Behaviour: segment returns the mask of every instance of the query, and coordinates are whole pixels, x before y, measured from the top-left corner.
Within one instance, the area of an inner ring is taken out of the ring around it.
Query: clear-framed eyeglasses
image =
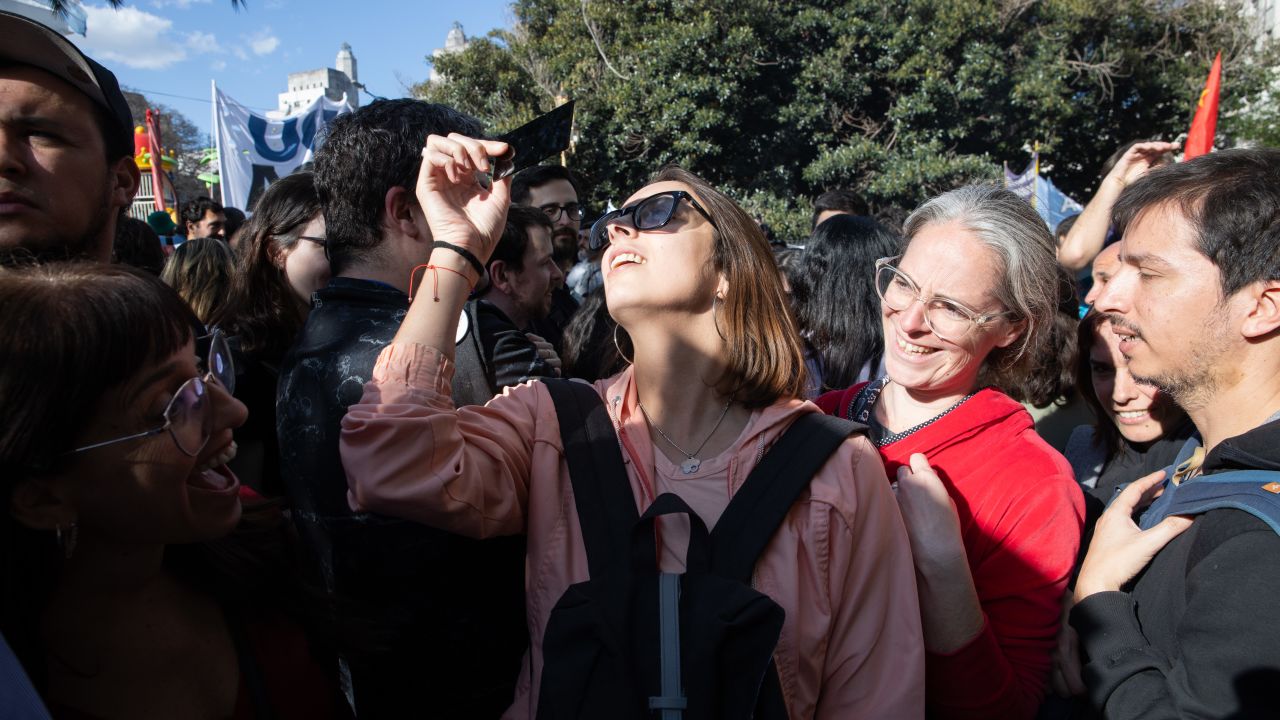
[[[919,302],[923,305],[925,322],[931,331],[941,339],[954,342],[961,339],[974,329],[1000,318],[1012,319],[1017,317],[1017,313],[1010,311],[994,313],[979,313],[953,300],[937,297],[923,298],[917,285],[911,278],[896,267],[896,263],[901,259],[901,255],[880,259],[875,262],[875,288],[883,304],[895,312],[905,311],[914,303]]]
[[[206,343],[208,347],[201,375],[188,379],[176,391],[163,412],[164,424],[139,433],[110,439],[74,449],[67,454],[74,454],[114,444],[148,437],[168,432],[179,449],[186,455],[194,457],[202,451],[211,436],[215,413],[209,397],[209,382],[221,385],[229,395],[235,391],[235,369],[227,339],[219,329],[211,334],[197,339],[198,348]]]

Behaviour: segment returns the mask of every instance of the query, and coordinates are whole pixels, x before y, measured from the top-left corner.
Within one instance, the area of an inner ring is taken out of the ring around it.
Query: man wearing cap
[[[30,258],[48,260],[82,257],[108,261],[118,218],[131,202],[139,184],[139,171],[132,157],[132,116],[114,75],[78,50],[63,36],[43,25],[19,15],[0,11],[0,146],[0,263]]]

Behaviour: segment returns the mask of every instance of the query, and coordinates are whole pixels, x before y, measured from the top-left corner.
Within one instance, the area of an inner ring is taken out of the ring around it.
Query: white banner
[[[214,87],[214,112],[219,160],[222,204],[249,211],[263,191],[274,181],[289,174],[303,163],[311,159],[318,144],[318,133],[337,115],[351,111],[345,100],[334,102],[323,95],[297,114],[277,119],[252,112]]]

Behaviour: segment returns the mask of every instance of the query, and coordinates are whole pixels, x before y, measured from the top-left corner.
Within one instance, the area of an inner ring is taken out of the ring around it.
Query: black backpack
[[[659,712],[661,718],[786,719],[787,715],[772,657],[783,623],[784,611],[772,599],[750,587],[756,560],[814,474],[849,435],[865,427],[817,412],[800,417],[772,447],[732,499],[712,533],[680,497],[665,492],[641,516],[637,512],[613,424],[599,395],[590,385],[566,380],[544,380],[555,404],[588,561],[590,580],[569,586],[550,615],[543,641],[543,664],[537,720],[593,718],[642,719]],[[654,519],[671,513],[689,516],[690,538],[684,575],[658,572]]]

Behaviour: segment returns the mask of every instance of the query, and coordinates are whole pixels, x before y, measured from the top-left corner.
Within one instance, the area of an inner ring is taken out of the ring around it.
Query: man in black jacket
[[[361,720],[381,718],[497,718],[512,700],[527,637],[524,613],[524,538],[477,541],[399,519],[351,510],[338,446],[341,420],[350,405],[358,401],[381,350],[390,343],[408,310],[411,273],[430,258],[434,240],[414,193],[423,142],[429,134],[480,134],[479,122],[446,107],[413,100],[378,101],[335,119],[314,161],[315,182],[326,221],[327,248],[334,278],[319,292],[300,336],[281,364],[276,417],[282,479],[322,602],[312,612],[321,625],[318,638],[332,641],[348,676],[356,714]],[[425,302],[431,302],[431,277],[418,270],[412,281]]]
[[[1280,150],[1230,150],[1155,170],[1126,189],[1113,210],[1115,226],[1122,236],[1121,261],[1096,306],[1109,315],[1135,378],[1155,384],[1185,408],[1203,438],[1203,450],[1180,468],[1167,493],[1226,470],[1250,469],[1280,472]],[[1130,518],[1161,489],[1162,473],[1137,480],[1117,497],[1099,522],[1076,584],[1071,620],[1087,657],[1084,676],[1091,700],[1107,718],[1235,718],[1276,717],[1280,707],[1280,540],[1268,511],[1250,504],[1211,510],[1189,517],[1171,515],[1143,530]]]
[[[483,404],[504,388],[538,377],[555,377],[558,373],[559,359],[548,343],[530,335],[534,322],[546,319],[552,307],[553,292],[564,280],[553,256],[552,223],[544,212],[535,208],[512,206],[508,212],[506,227],[486,266],[488,282],[477,298],[466,302],[455,355],[455,371],[452,386],[455,405]]]

